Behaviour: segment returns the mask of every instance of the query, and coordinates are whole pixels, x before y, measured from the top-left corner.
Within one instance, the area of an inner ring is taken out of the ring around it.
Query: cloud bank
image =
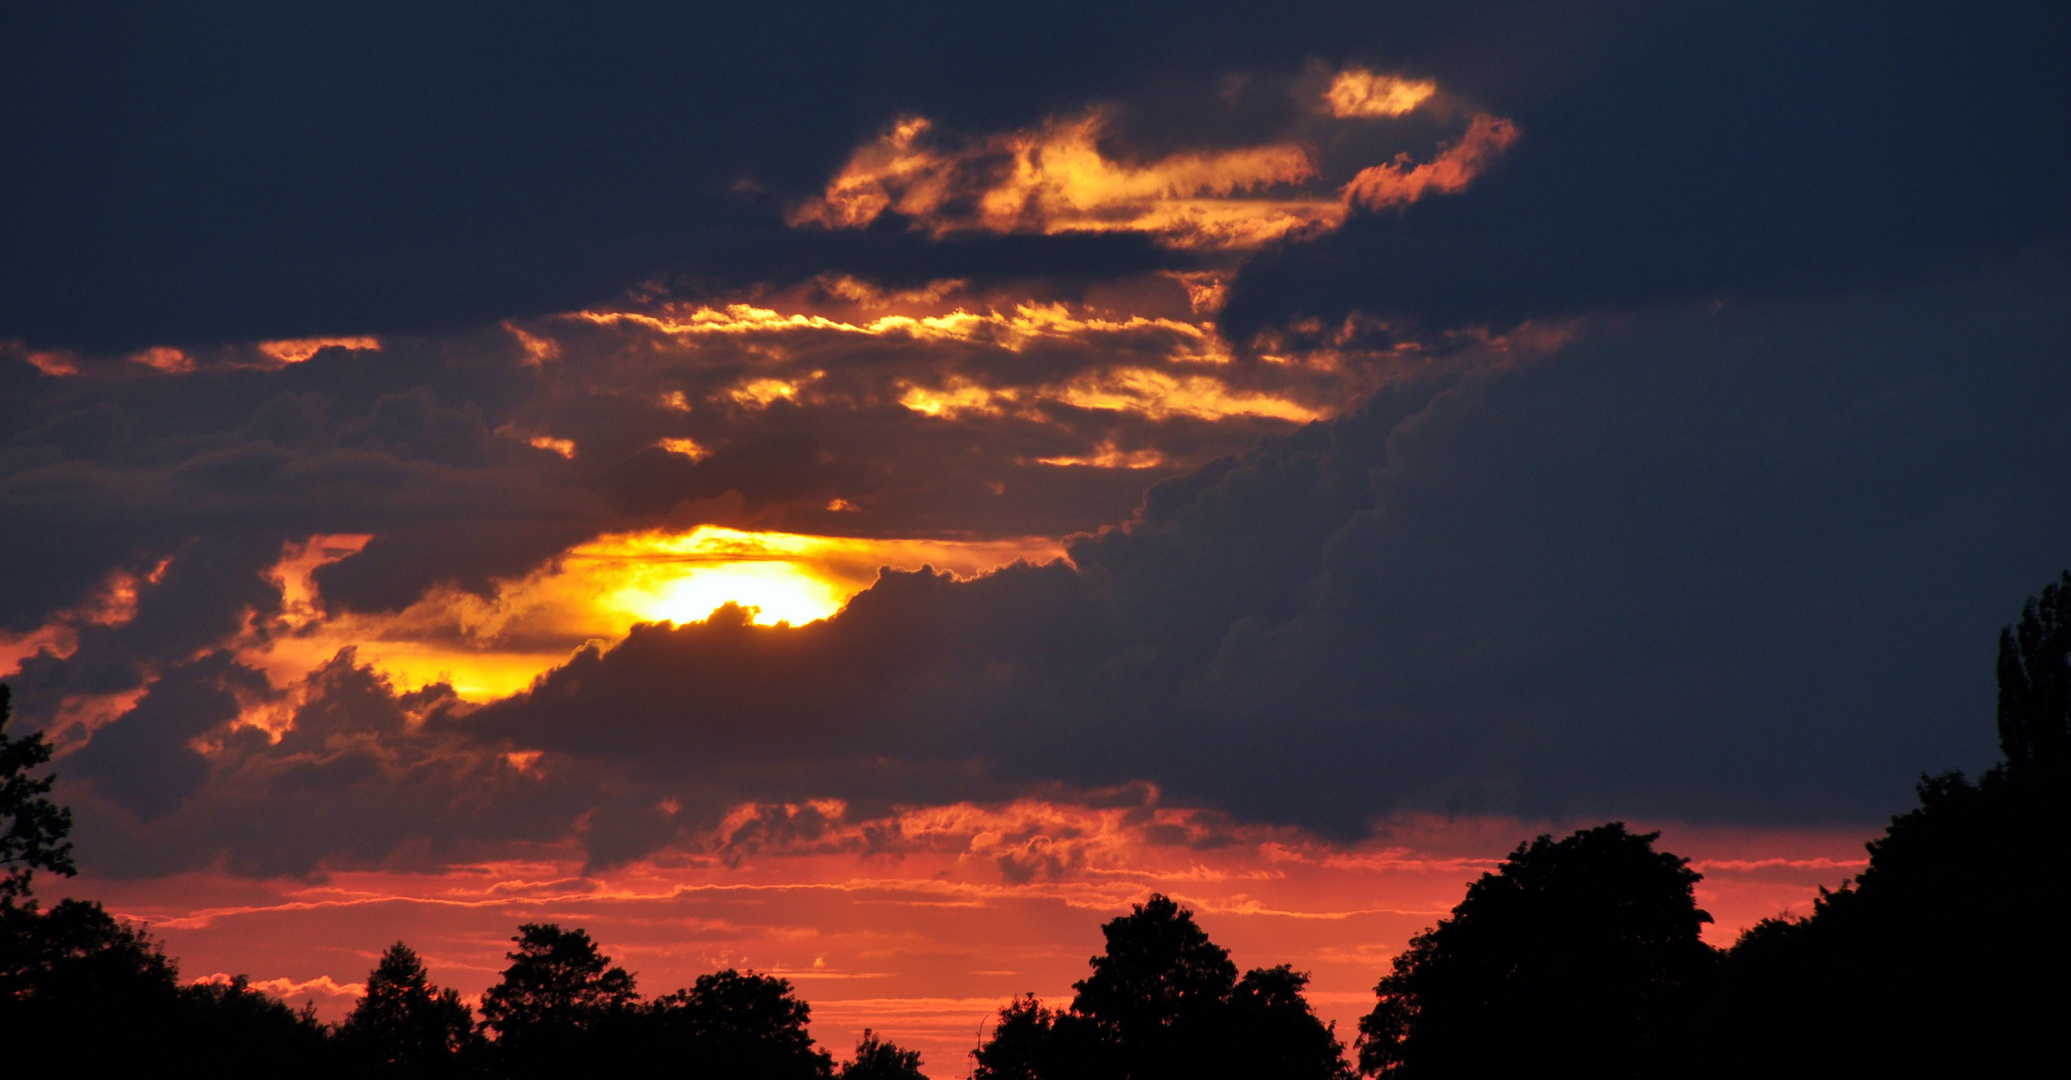
[[[112,5],[10,15],[0,44],[14,108],[1,121],[0,206],[0,560],[0,646],[24,720],[54,731],[86,851],[125,875],[219,865],[241,875],[440,865],[572,844],[592,868],[766,835],[787,844],[945,806],[1112,802],[1345,839],[1402,812],[1641,816],[1727,822],[1868,821],[1898,803],[1916,770],[1987,760],[1991,631],[2071,555],[2065,172],[2064,13],[2031,5],[1486,5],[1063,6],[1032,29],[1018,10],[789,8],[733,13],[448,5],[321,16],[220,6],[174,13]],[[780,626],[741,608],[645,626],[665,559],[804,575],[828,620]]]

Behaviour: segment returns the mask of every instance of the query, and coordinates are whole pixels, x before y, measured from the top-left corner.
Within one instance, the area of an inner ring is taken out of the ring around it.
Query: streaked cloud
[[[1317,175],[1307,151],[1296,145],[1269,145],[1177,154],[1139,163],[1114,160],[1099,147],[1108,120],[1096,111],[1033,129],[973,140],[955,149],[935,146],[926,139],[932,124],[920,117],[903,118],[875,142],[860,148],[819,198],[804,203],[789,216],[791,224],[858,229],[890,210],[941,236],[961,231],[1058,233],[1128,231],[1152,233],[1174,247],[1217,249],[1254,246],[1306,229],[1334,224],[1342,212],[1326,199],[1243,197],[1300,184]]]
[[[1458,193],[1497,157],[1518,132],[1514,122],[1477,113],[1462,139],[1420,165],[1406,151],[1390,163],[1368,167],[1342,187],[1330,187],[1311,148],[1298,141],[1181,151],[1136,159],[1115,155],[1113,123],[1107,114],[1097,109],[1028,129],[956,140],[939,137],[929,119],[909,115],[857,150],[820,195],[795,206],[786,218],[793,227],[860,229],[891,212],[937,238],[972,232],[1045,234],[1127,232],[1148,234],[1170,248],[1208,252],[1245,252],[1278,241],[1336,229],[1354,206],[1369,209],[1409,204],[1429,193]],[[1437,85],[1353,68],[1337,74],[1324,95],[1333,118],[1357,120],[1402,116],[1432,97]]]
[[[256,347],[258,351],[284,363],[298,363],[306,361],[324,348],[337,348],[356,351],[377,351],[382,347],[379,339],[372,336],[354,336],[350,337],[318,337],[276,340],[260,342]]]

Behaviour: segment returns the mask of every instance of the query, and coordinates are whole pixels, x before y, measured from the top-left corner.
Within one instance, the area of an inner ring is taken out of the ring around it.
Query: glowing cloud
[[[1102,443],[1092,455],[1084,457],[1063,456],[1039,458],[1037,463],[1054,466],[1077,466],[1132,469],[1153,468],[1165,463],[1164,456],[1154,450],[1123,450],[1110,443]]]
[[[1395,117],[1409,113],[1432,98],[1438,87],[1431,80],[1412,80],[1351,66],[1339,73],[1325,92],[1324,101],[1333,116],[1343,118]]]
[[[877,140],[859,149],[821,196],[793,210],[790,224],[858,229],[889,211],[899,213],[936,236],[968,231],[1043,233],[1135,231],[1153,234],[1172,247],[1218,249],[1256,246],[1295,232],[1336,225],[1344,212],[1334,199],[1308,197],[1237,197],[1300,184],[1317,176],[1308,152],[1298,145],[1282,144],[1182,153],[1139,163],[1112,160],[1098,146],[1107,118],[1098,110],[1040,127],[977,139],[953,149],[937,148],[924,139],[932,127],[924,117],[903,118]]]
[[[812,563],[843,545],[839,540],[783,534],[756,533],[706,526],[684,535],[648,534],[611,538],[570,551],[570,559],[596,560],[617,565],[624,584],[599,599],[600,606],[628,612],[646,620],[701,621],[721,606],[730,602],[754,611],[754,622],[766,625],[782,622],[801,624],[826,617],[839,610],[854,590]]]
[[[701,460],[709,455],[710,451],[690,438],[664,438],[657,444],[666,451],[687,457],[693,461]]]
[[[1365,168],[1341,188],[1316,190],[1322,177],[1309,150],[1293,141],[1185,152],[1139,161],[1121,160],[1102,151],[1109,118],[1098,109],[1033,128],[969,139],[953,146],[935,138],[925,117],[903,117],[877,139],[859,148],[819,195],[795,207],[786,219],[793,227],[862,228],[893,212],[935,237],[971,232],[1050,234],[1123,231],[1147,234],[1171,248],[1230,253],[1248,251],[1278,240],[1336,229],[1354,206],[1370,209],[1407,205],[1431,193],[1457,193],[1488,167],[1519,133],[1509,120],[1477,114],[1461,138],[1421,165],[1406,153],[1385,164]],[[1434,98],[1437,84],[1352,68],[1337,74],[1322,97],[1329,115],[1342,121],[1405,115]],[[1188,285],[1198,311],[1215,307],[1219,289]]]
[[[19,359],[30,364],[47,376],[60,376],[75,375],[80,372],[79,357],[67,350],[32,350],[24,341],[15,340],[0,340],[0,355]]]
[[[358,351],[379,351],[382,345],[377,338],[369,336],[349,337],[319,337],[265,341],[257,345],[258,351],[283,363],[298,363],[306,361],[325,348],[339,348]]]
[[[1370,210],[1404,207],[1431,193],[1453,194],[1462,190],[1493,163],[1520,134],[1516,125],[1505,119],[1478,114],[1460,140],[1443,150],[1433,161],[1417,164],[1404,154],[1393,162],[1364,169],[1343,189],[1348,202]]]
[[[184,373],[195,370],[196,362],[192,357],[180,349],[164,346],[154,346],[131,354],[127,359],[169,374]]]
[[[1041,563],[1062,556],[1061,544],[1042,537],[984,541],[869,539],[749,531],[705,526],[688,531],[658,530],[606,535],[568,550],[553,563],[519,580],[502,582],[489,598],[441,587],[398,614],[326,617],[318,606],[310,575],[317,567],[352,554],[367,542],[367,536],[327,536],[289,547],[269,575],[284,590],[284,610],[276,624],[252,628],[239,648],[240,657],[285,686],[347,646],[403,688],[448,681],[463,698],[481,701],[515,692],[589,640],[618,640],[637,622],[703,620],[724,603],[752,609],[754,622],[801,624],[832,615],[875,580],[880,566],[914,569],[927,565],[968,577],[1023,559]]]

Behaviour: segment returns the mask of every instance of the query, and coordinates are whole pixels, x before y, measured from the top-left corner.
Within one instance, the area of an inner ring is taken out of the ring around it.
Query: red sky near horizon
[[[584,875],[580,858],[455,866],[442,872],[345,871],[307,880],[254,880],[206,870],[141,881],[85,877],[63,891],[99,898],[118,914],[148,926],[193,979],[241,974],[293,1003],[313,1002],[324,1019],[343,1019],[382,948],[399,939],[421,952],[435,981],[473,997],[497,979],[517,923],[549,922],[586,928],[650,996],[688,984],[699,974],[730,967],[783,976],[812,1007],[814,1037],[841,1058],[866,1029],[923,1053],[930,1076],[963,1076],[984,1025],[1009,998],[1027,991],[1063,1004],[1101,946],[1100,924],[1156,891],[1178,898],[1241,968],[1289,963],[1312,976],[1308,998],[1348,1045],[1392,956],[1459,901],[1466,884],[1495,865],[1515,840],[1551,825],[1506,819],[1405,818],[1365,843],[1335,846],[1289,830],[1240,829],[1210,848],[1152,841],[1140,814],[1026,802],[999,808],[958,807],[931,813],[932,841],[914,850],[874,854],[853,850],[753,855],[739,860],[671,857]],[[1715,917],[1706,939],[1723,946],[1759,918],[1806,913],[1818,886],[1833,887],[1862,867],[1862,831],[1669,826],[1659,846],[1687,856],[1702,874],[1698,903]],[[1001,872],[1001,857],[1046,848],[1068,863],[1022,881]]]

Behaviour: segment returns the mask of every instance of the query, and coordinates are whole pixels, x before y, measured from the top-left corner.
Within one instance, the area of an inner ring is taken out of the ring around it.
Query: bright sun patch
[[[600,598],[600,607],[627,612],[645,621],[700,622],[724,604],[733,603],[750,610],[756,624],[803,624],[835,614],[855,589],[815,566],[814,549],[839,544],[837,540],[781,534],[759,534],[705,526],[683,536],[628,538],[615,543],[578,549],[573,555],[616,563],[624,585]]]
[[[317,537],[288,548],[272,574],[290,601],[277,625],[241,645],[240,657],[288,684],[346,646],[405,689],[446,681],[466,700],[487,700],[520,690],[587,641],[617,641],[637,622],[701,622],[727,602],[747,608],[758,625],[803,624],[832,616],[888,567],[909,570],[927,566],[968,577],[1023,559],[1040,563],[1063,555],[1059,542],[1038,536],[982,540],[871,539],[748,531],[705,525],[688,531],[660,530],[603,535],[520,579],[499,582],[491,596],[441,586],[402,612],[322,616],[311,571],[355,553],[368,536]]]

